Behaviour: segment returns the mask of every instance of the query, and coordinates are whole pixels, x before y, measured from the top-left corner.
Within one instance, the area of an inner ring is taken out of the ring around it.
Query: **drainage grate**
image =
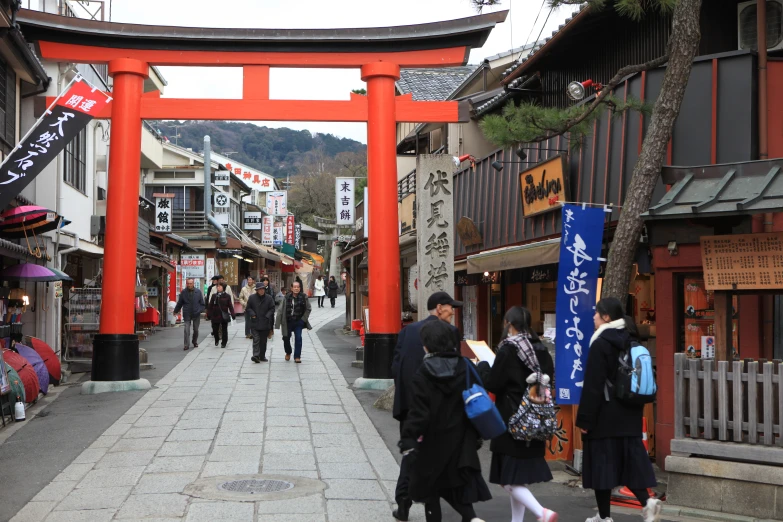
[[[290,482],[279,480],[271,480],[248,479],[244,480],[237,480],[220,483],[217,487],[221,490],[238,493],[255,494],[269,493],[285,491],[292,489],[295,485]]]

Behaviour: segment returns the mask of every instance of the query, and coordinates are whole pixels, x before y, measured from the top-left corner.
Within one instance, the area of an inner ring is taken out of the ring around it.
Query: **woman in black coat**
[[[487,362],[479,363],[479,370],[486,389],[496,395],[495,403],[506,425],[513,414],[517,412],[528,385],[527,379],[533,374],[533,370],[526,365],[518,354],[518,349],[526,349],[523,338],[528,339],[527,347],[531,345],[543,375],[539,378],[546,383],[551,382],[554,369],[552,358],[537,336],[530,328],[530,312],[519,306],[511,308],[503,318],[509,336],[498,345],[495,362],[491,368]],[[522,522],[526,508],[530,510],[540,522],[556,522],[559,516],[553,511],[543,508],[526,486],[535,483],[551,481],[553,477],[545,459],[546,441],[518,441],[507,431],[491,441],[492,458],[490,472],[490,482],[501,486],[510,494],[512,515],[512,522]]]
[[[337,284],[334,276],[330,276],[328,287],[328,296],[330,300],[331,306],[333,309],[335,306],[335,301],[338,293],[339,285]]]
[[[478,522],[472,503],[491,499],[491,495],[481,475],[481,467],[477,452],[480,442],[479,435],[465,414],[462,393],[466,388],[467,361],[455,352],[449,325],[441,321],[429,321],[421,329],[421,338],[427,354],[412,381],[412,402],[403,426],[400,447],[404,454],[415,451],[411,458],[411,472],[408,493],[413,501],[425,503],[426,522],[437,522],[441,521],[440,498],[445,499],[461,516],[463,522]]]
[[[208,305],[208,316],[212,323],[212,330],[215,341],[217,347],[222,337],[222,348],[226,348],[228,337],[228,322],[235,319],[235,313],[233,307],[233,299],[231,295],[225,292],[225,287],[222,283],[218,283]]]
[[[576,424],[581,430],[584,443],[583,480],[584,488],[594,489],[599,513],[585,522],[599,522],[611,520],[610,509],[611,490],[616,486],[628,486],[643,507],[642,514],[645,522],[658,522],[662,507],[659,500],[650,498],[647,489],[656,486],[656,478],[650,461],[642,441],[643,406],[634,406],[621,403],[613,394],[605,393],[607,382],[614,382],[619,366],[619,355],[630,347],[635,329],[632,319],[625,316],[622,304],[615,298],[604,298],[597,303],[594,319],[596,330],[591,339]]]

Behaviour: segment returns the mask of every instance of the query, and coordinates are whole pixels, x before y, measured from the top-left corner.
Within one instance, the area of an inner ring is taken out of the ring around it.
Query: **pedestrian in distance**
[[[325,283],[322,275],[319,275],[314,283],[315,295],[317,298],[317,303],[319,308],[323,308],[326,294],[325,291]]]
[[[248,339],[252,338],[251,331],[251,325],[247,313],[248,299],[256,293],[255,280],[252,276],[248,276],[246,280],[247,284],[240,290],[239,301],[245,312],[245,335]]]
[[[479,522],[472,504],[491,499],[491,494],[482,476],[478,452],[482,439],[466,415],[462,393],[465,389],[469,361],[454,350],[453,333],[449,324],[437,320],[427,322],[421,327],[420,336],[426,354],[420,367],[411,381],[412,402],[403,426],[399,448],[410,460],[410,483],[408,489],[411,500],[425,503],[425,517],[427,522],[440,522],[442,518],[440,499],[444,499],[461,517],[462,522]]]
[[[246,317],[249,321],[251,325],[251,330],[253,337],[253,355],[251,359],[254,363],[267,362],[266,353],[268,339],[272,338],[274,329],[275,305],[273,297],[266,294],[266,286],[260,282],[255,284],[255,293],[249,297],[246,313]]]
[[[627,486],[633,493],[643,508],[642,513],[645,522],[659,522],[662,508],[661,501],[650,497],[647,490],[657,485],[653,468],[643,443],[643,405],[630,405],[621,401],[613,394],[608,392],[607,383],[615,381],[620,363],[619,354],[627,350],[635,339],[636,328],[631,318],[625,316],[623,306],[617,298],[602,298],[596,305],[594,319],[596,330],[591,338],[576,424],[581,430],[584,443],[583,464],[583,484],[585,489],[594,489],[599,515],[587,518],[585,522],[612,522],[610,507],[612,489],[618,486]]]
[[[332,308],[334,308],[337,295],[340,286],[336,282],[334,276],[330,276],[330,279],[328,285],[328,294]]]
[[[183,313],[184,335],[184,351],[188,350],[191,339],[191,326],[192,328],[192,341],[194,348],[198,348],[198,343],[199,329],[201,314],[205,309],[205,304],[204,297],[200,289],[195,288],[195,283],[193,278],[186,279],[186,288],[181,291],[173,313],[175,315],[182,311]]]
[[[292,350],[290,338],[293,333],[295,338],[293,355],[296,363],[301,363],[302,339],[302,330],[306,328],[311,331],[312,327],[309,322],[309,318],[311,311],[311,306],[307,297],[302,291],[301,284],[296,281],[291,285],[292,290],[284,298],[281,302],[274,327],[281,329],[281,333],[284,340],[285,360],[290,361]]]
[[[211,299],[212,291],[215,286],[219,281],[220,277],[219,275],[216,275],[211,278],[211,283],[206,290],[205,294],[204,294],[206,297],[206,301],[208,304],[210,297]]]
[[[265,286],[267,295],[272,296],[275,301],[276,305],[279,305],[280,300],[277,296],[273,287],[270,282],[269,277],[265,276],[260,280]]]
[[[233,307],[233,303],[235,299],[232,288],[226,281],[223,275],[218,275],[218,283],[223,285],[224,290],[223,291],[229,295],[230,295],[232,303],[232,309]],[[208,295],[208,299],[210,302],[213,294],[214,295],[216,284],[212,289]]]
[[[491,367],[488,362],[479,362],[478,370],[486,390],[496,395],[495,403],[505,423],[509,426],[509,420],[517,411],[528,387],[528,379],[534,372],[532,359],[537,360],[541,372],[552,380],[554,369],[552,357],[530,326],[531,322],[530,311],[515,305],[504,316],[504,326],[507,336],[497,348],[495,361]],[[555,522],[559,519],[557,513],[542,507],[527,486],[531,484],[551,481],[553,477],[545,459],[546,441],[542,440],[523,441],[513,438],[510,432],[506,432],[491,441],[490,448],[492,455],[489,478],[490,482],[502,486],[510,495],[512,522],[523,522],[526,509],[533,513],[539,522]]]
[[[215,345],[217,347],[222,338],[222,348],[226,347],[228,339],[228,323],[235,318],[233,306],[233,297],[225,291],[225,287],[222,283],[218,283],[213,290],[209,303],[208,314],[212,323],[213,336],[215,340]]]
[[[412,382],[424,358],[425,353],[421,338],[421,331],[424,325],[434,322],[442,322],[446,324],[451,335],[451,346],[454,351],[459,351],[460,338],[459,331],[451,323],[455,308],[461,308],[464,303],[454,300],[447,292],[435,292],[428,298],[427,305],[429,315],[424,319],[407,326],[400,332],[394,353],[392,365],[392,374],[395,384],[395,392],[393,408],[393,417],[400,422],[400,435],[402,439],[402,430],[412,403]],[[410,477],[409,459],[403,456],[395,493],[397,508],[392,515],[399,520],[407,522],[412,501],[408,492]]]

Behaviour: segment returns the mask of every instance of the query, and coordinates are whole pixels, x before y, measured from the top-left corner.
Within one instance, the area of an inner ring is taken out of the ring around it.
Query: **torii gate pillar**
[[[397,185],[395,83],[400,77],[400,66],[387,62],[378,62],[362,66],[361,70],[362,80],[367,81],[368,112],[367,129],[368,151],[368,179],[369,207],[372,213],[368,237],[369,249],[368,267],[369,275],[369,307],[371,311],[369,331],[365,336],[364,363],[364,378],[391,379],[391,366],[394,349],[401,322],[398,210]]]

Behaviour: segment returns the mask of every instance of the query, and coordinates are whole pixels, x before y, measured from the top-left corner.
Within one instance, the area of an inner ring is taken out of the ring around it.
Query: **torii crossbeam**
[[[408,96],[395,97],[395,84],[402,68],[441,67],[464,65],[472,48],[482,46],[496,24],[505,21],[507,11],[430,24],[381,28],[305,30],[194,28],[121,24],[65,17],[21,9],[17,19],[27,40],[35,42],[42,60],[71,63],[107,64],[114,82],[112,107],[97,117],[112,119],[100,335],[95,336],[92,381],[130,381],[139,379],[138,342],[134,330],[135,269],[142,119],[182,119],[264,121],[366,121],[368,125],[368,172],[369,206],[372,216],[369,233],[369,296],[373,331],[365,336],[365,378],[389,378],[392,355],[401,320],[396,150],[396,122],[467,122],[468,109],[457,102],[419,102]],[[143,83],[152,65],[243,67],[243,99],[171,99],[143,93]],[[270,67],[313,68],[359,68],[367,87],[367,96],[352,95],[349,101],[314,101],[274,100],[269,98]]]

